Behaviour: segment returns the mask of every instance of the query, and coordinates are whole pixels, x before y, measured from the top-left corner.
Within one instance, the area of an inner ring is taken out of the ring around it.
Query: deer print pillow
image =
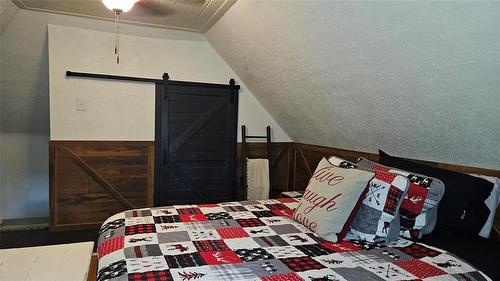
[[[335,243],[343,239],[349,228],[350,223],[356,214],[366,189],[368,182],[374,177],[374,173],[366,171],[351,169],[346,169],[330,164],[327,159],[323,158],[318,165],[310,180],[302,198],[292,217],[324,239]]]
[[[405,176],[409,181],[408,193],[403,200],[400,209],[400,235],[407,238],[419,239],[422,235],[431,233],[437,221],[437,211],[438,205],[444,193],[444,185],[442,181],[438,179],[420,175],[389,167],[373,162],[361,157],[356,165],[361,168],[365,168],[374,171],[395,173]]]
[[[403,199],[406,194],[409,183],[408,179],[404,176],[392,173],[380,172],[374,169],[375,177],[369,182],[367,192],[363,199],[359,210],[351,225],[350,229],[345,239],[359,239],[366,240],[370,242],[385,243],[397,240],[400,230],[399,213],[399,209]],[[331,164],[348,169],[352,169],[367,170],[345,160],[331,155],[328,160]]]

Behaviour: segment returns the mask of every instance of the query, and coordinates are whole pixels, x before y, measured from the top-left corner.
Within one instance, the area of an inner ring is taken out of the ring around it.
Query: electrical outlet
[[[87,109],[87,105],[85,100],[83,99],[77,99],[77,111],[86,111]]]

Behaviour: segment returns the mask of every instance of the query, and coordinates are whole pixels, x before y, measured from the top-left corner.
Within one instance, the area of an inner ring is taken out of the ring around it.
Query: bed
[[[421,241],[427,245],[429,245],[440,248],[453,253],[480,270],[493,280],[500,280],[499,256],[500,252],[500,242],[493,239],[489,239],[477,236],[478,237],[467,237],[456,235],[452,236],[439,233],[433,233],[423,237]]]
[[[320,238],[290,217],[298,203],[296,198],[273,199],[196,205],[180,205],[130,210],[112,216],[102,225],[98,242],[98,269],[97,280],[271,280],[492,280],[471,265],[450,253],[431,246],[402,239],[387,246],[355,240],[334,244]]]

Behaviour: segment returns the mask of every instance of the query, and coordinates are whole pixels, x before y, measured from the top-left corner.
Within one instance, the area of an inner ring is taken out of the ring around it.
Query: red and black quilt
[[[256,280],[280,281],[311,280],[489,280],[485,275],[457,257],[440,249],[402,239],[387,246],[358,240],[340,242],[336,244],[323,240],[299,223],[290,218],[298,202],[296,198],[275,199],[198,205],[179,205],[131,210],[114,215],[101,226],[98,244],[99,263],[97,280],[160,280],[164,281],[215,280],[239,281]]]

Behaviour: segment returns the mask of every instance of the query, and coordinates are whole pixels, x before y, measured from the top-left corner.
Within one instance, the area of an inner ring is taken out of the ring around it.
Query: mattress
[[[236,280],[240,281],[253,280],[410,280],[491,280],[473,266],[452,254],[438,248],[402,239],[387,246],[360,240],[345,241],[335,244],[322,239],[297,222],[290,218],[298,202],[296,198],[276,199],[194,205],[179,205],[131,210],[114,215],[102,225],[98,242],[98,280]]]

